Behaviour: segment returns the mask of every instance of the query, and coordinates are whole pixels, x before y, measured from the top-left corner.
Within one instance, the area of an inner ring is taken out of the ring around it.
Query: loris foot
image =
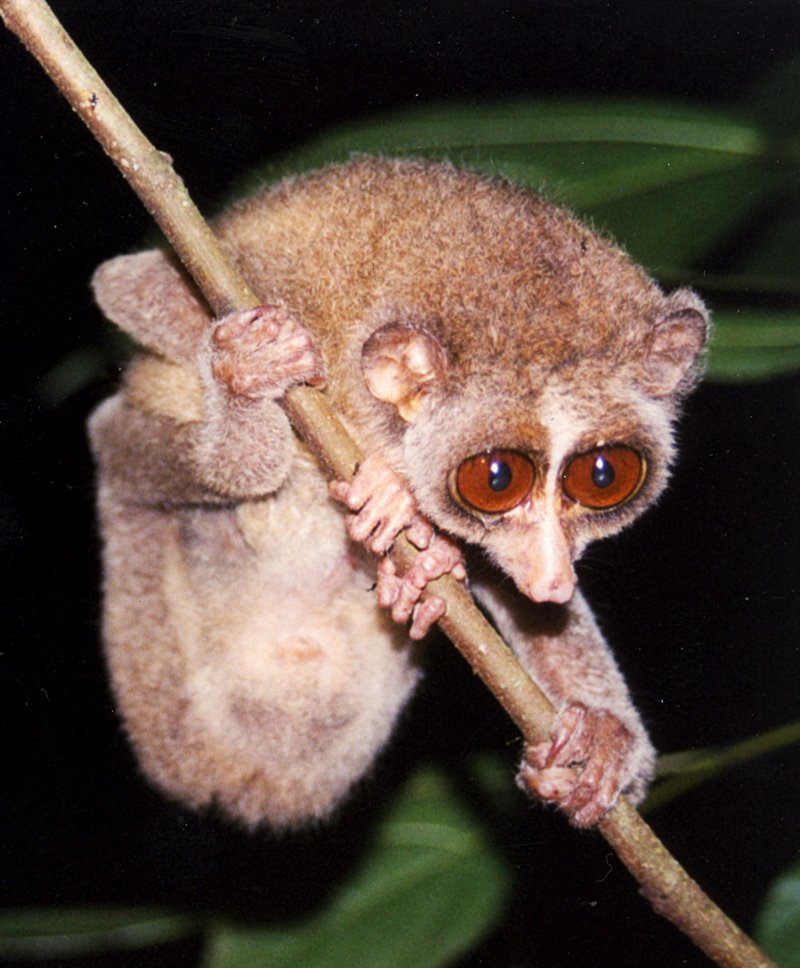
[[[216,325],[212,335],[212,373],[235,396],[253,399],[278,399],[290,386],[304,383],[320,386],[324,383],[323,367],[320,355],[309,333],[282,304],[269,304],[229,314]]]
[[[422,551],[412,566],[402,577],[398,576],[394,563],[388,558],[381,559],[378,568],[377,597],[379,605],[390,609],[393,620],[402,624],[412,617],[409,635],[412,639],[422,639],[433,625],[445,612],[445,602],[436,595],[423,596],[429,583],[446,574],[451,574],[458,580],[466,580],[466,572],[460,548],[441,534],[434,534],[426,545],[421,546],[415,542],[412,536],[417,521],[422,519],[416,519],[408,530],[409,539]]]
[[[638,756],[633,735],[615,715],[603,709],[590,709],[580,703],[573,703],[564,708],[557,717],[551,733],[551,740],[527,747],[518,777],[518,785],[545,800],[557,804],[568,816],[575,827],[590,827],[597,823],[614,804],[620,792],[635,776]]]
[[[403,478],[379,459],[367,457],[359,468],[352,482],[334,481],[329,486],[331,495],[356,513],[348,519],[347,528],[349,536],[376,554],[384,554],[390,549],[398,534],[405,529],[408,538],[422,553],[403,577],[398,576],[394,564],[386,557],[378,565],[377,599],[380,606],[390,608],[394,620],[403,624],[413,615],[409,635],[420,640],[445,611],[444,601],[436,596],[423,597],[428,583],[450,572],[460,581],[467,577],[459,547],[443,536],[435,534],[429,522],[417,512],[415,500]]]

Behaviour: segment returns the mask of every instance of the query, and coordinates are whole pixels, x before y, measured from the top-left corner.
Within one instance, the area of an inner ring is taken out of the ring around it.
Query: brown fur
[[[645,455],[649,476],[632,502],[604,515],[561,503],[558,524],[571,560],[592,540],[617,530],[638,515],[663,489],[673,454],[671,427],[679,401],[696,377],[695,359],[706,337],[703,305],[688,291],[666,297],[621,251],[561,210],[521,189],[438,163],[362,159],[282,183],[236,205],[215,223],[224,247],[264,302],[275,303],[309,330],[325,364],[328,395],[364,449],[401,470],[422,510],[440,529],[483,548],[523,589],[541,531],[535,506],[547,481],[557,481],[564,456],[607,442],[629,443]],[[374,565],[350,541],[313,460],[294,441],[274,396],[233,400],[212,370],[211,321],[193,289],[169,258],[154,252],[116,259],[98,269],[93,285],[101,308],[149,351],[133,363],[119,394],[99,407],[90,432],[100,468],[99,502],[105,545],[105,639],[119,705],[144,768],[166,791],[196,805],[216,802],[245,822],[292,826],[326,816],[365,772],[386,740],[418,677],[416,657],[403,631],[377,610],[371,593]],[[532,605],[490,568],[473,577],[474,590],[557,707],[574,701],[611,711],[635,739],[619,786],[641,797],[652,768],[652,751],[609,650],[579,595],[568,604]],[[497,445],[522,450],[537,461],[537,500],[496,519],[471,513],[450,496],[452,472],[464,458]]]

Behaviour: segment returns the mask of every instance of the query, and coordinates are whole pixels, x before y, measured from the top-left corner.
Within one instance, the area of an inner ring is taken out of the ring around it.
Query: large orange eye
[[[573,457],[567,466],[562,477],[564,493],[573,501],[590,509],[607,509],[619,505],[633,496],[642,484],[645,474],[645,463],[637,452],[625,446],[605,446]]]
[[[462,462],[456,473],[455,484],[458,495],[464,502],[479,511],[489,513],[502,513],[510,510],[522,502],[530,492],[534,481],[535,471],[531,461],[520,452],[498,449],[468,458]]]

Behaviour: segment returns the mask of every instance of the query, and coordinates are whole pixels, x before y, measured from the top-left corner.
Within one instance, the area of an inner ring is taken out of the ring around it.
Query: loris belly
[[[522,189],[439,163],[363,159],[278,185],[235,206],[216,223],[221,242],[265,304],[214,322],[182,272],[160,251],[125,256],[100,266],[93,285],[102,310],[143,345],[120,390],[92,419],[91,434],[100,469],[99,499],[105,548],[105,638],[112,675],[124,720],[144,768],[165,790],[195,805],[215,802],[245,822],[291,827],[328,815],[372,764],[417,680],[418,640],[436,620],[444,605],[426,592],[429,581],[447,572],[463,578],[462,544],[475,545],[494,564],[474,577],[473,589],[558,712],[551,740],[527,751],[520,777],[527,788],[560,806],[579,827],[596,823],[623,790],[639,799],[652,771],[653,751],[610,650],[575,586],[574,562],[589,543],[632,522],[664,489],[673,455],[672,428],[681,400],[694,383],[708,323],[702,302],[685,289],[667,296],[618,249],[564,212]],[[289,386],[305,382],[322,386],[368,456],[352,481],[327,484],[294,439],[278,401]],[[375,569],[364,549],[381,556],[403,529],[423,553],[407,575],[398,575],[385,557]],[[342,519],[333,498],[352,512]]]

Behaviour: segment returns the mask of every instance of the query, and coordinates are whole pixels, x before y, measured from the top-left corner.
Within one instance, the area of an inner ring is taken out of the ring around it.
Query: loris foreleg
[[[549,739],[526,747],[518,778],[519,786],[560,807],[576,827],[588,827],[596,824],[614,804],[620,792],[625,792],[635,804],[643,797],[653,773],[655,754],[615,661],[589,609],[578,591],[567,605],[529,603],[505,584],[479,574],[473,581],[473,594],[491,613],[501,634],[514,650],[522,664],[556,707],[556,715]]]

